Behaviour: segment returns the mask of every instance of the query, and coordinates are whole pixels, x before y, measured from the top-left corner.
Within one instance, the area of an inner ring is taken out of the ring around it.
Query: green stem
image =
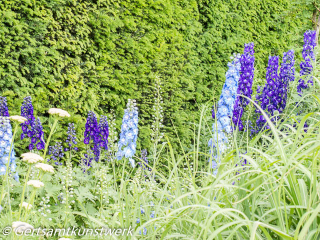
[[[24,186],[21,198],[21,201],[19,211],[19,221],[20,219],[21,212],[22,208],[22,204],[24,199],[25,190],[26,190],[27,183],[31,170],[31,165],[30,165],[28,170],[27,175],[26,177]]]
[[[45,159],[47,151],[50,141],[52,135],[58,122],[58,118],[56,118],[54,122],[53,126],[51,130],[48,138],[46,143],[44,152],[43,159]]]

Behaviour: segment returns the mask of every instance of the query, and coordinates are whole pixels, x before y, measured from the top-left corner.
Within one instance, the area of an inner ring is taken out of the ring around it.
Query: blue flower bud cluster
[[[133,167],[135,166],[135,162],[132,158],[134,155],[136,151],[136,144],[138,133],[138,107],[137,109],[135,100],[128,99],[127,109],[125,109],[121,128],[120,139],[118,145],[117,159],[119,160],[123,158],[123,157],[128,158],[130,163]]]
[[[74,128],[74,123],[69,123],[68,125],[67,136],[66,143],[68,144],[68,148],[63,149],[66,151],[73,150],[77,151],[79,149],[76,147],[72,147],[77,144],[76,135],[75,126]]]
[[[232,129],[231,124],[231,120],[233,112],[234,104],[236,98],[236,94],[238,87],[238,82],[240,78],[240,55],[234,55],[234,59],[231,63],[227,63],[229,68],[226,74],[226,80],[224,84],[220,98],[218,102],[217,114],[215,115],[215,109],[212,110],[212,117],[216,117],[217,121],[212,125],[213,137],[209,140],[208,145],[210,148],[210,154],[214,155],[212,150],[216,149],[215,159],[212,163],[212,167],[214,168],[214,174],[216,174],[218,165],[216,161],[220,161],[219,155],[216,148],[220,149],[219,150],[220,154],[226,150],[226,143],[229,143],[225,133],[231,133]]]
[[[49,149],[48,154],[51,155],[50,159],[47,160],[48,162],[52,160],[55,161],[55,165],[62,165],[62,163],[60,161],[64,156],[62,142],[55,142],[57,143],[53,146],[49,146]]]
[[[141,152],[141,158],[139,158],[143,161],[138,163],[141,168],[145,171],[151,171],[151,169],[147,166],[148,162],[149,164],[147,154],[148,154],[146,149],[143,149]],[[146,175],[145,176],[146,178]]]
[[[6,117],[2,117],[1,115],[0,120],[0,175],[4,175],[6,173],[6,169],[7,163],[8,165],[10,150],[12,140],[13,142],[12,135],[12,128],[9,119]],[[9,167],[10,165],[10,170],[12,173],[16,171],[15,154],[14,148],[12,144],[12,148],[10,158],[10,162]],[[14,177],[16,181],[19,181],[19,177],[17,173],[15,173]]]
[[[45,145],[43,139],[43,133],[41,124],[40,119],[37,119],[37,122],[34,116],[33,109],[32,101],[30,96],[26,97],[25,96],[23,103],[21,107],[21,116],[26,118],[27,120],[26,122],[22,123],[21,124],[22,129],[21,140],[27,137],[31,139],[31,143],[29,145],[29,150],[35,149],[34,148],[36,144],[37,149],[40,150],[45,148]],[[39,141],[38,145],[36,143]]]
[[[250,44],[245,44],[244,54],[241,55],[240,62],[241,66],[240,73],[240,77],[238,85],[237,94],[240,94],[245,96],[249,98],[251,98],[252,90],[252,86],[254,75],[254,64],[255,60],[254,53],[254,43],[248,43]],[[249,100],[243,97],[239,96],[237,96],[234,107],[232,120],[233,120],[234,125],[238,127],[240,131],[243,130],[243,124],[241,120],[245,107],[249,104]]]
[[[280,97],[278,94],[278,90],[281,86],[279,79],[278,71],[279,67],[279,56],[269,56],[268,67],[267,66],[266,77],[266,82],[261,94],[256,97],[257,101],[257,103],[260,103],[261,108],[268,113],[269,116],[273,116],[273,111],[278,110],[277,107],[281,101]],[[258,129],[261,129],[264,125],[266,123],[266,119],[264,117],[260,112],[260,110],[256,109],[256,112],[260,113],[260,115],[256,121]],[[265,127],[269,129],[269,126]]]
[[[1,97],[0,95],[0,116],[5,117],[9,117],[9,114],[7,105],[7,101],[6,97]]]
[[[99,124],[98,125],[98,120],[96,115],[93,111],[89,111],[87,121],[85,126],[84,139],[84,143],[86,144],[90,144],[91,139],[93,143],[93,145],[92,149],[95,156],[95,161],[99,161],[101,150],[103,148],[107,150],[108,148],[108,144],[109,128],[107,118],[106,116],[101,116]]]
[[[313,72],[313,67],[312,63],[316,60],[315,59],[314,49],[316,45],[316,31],[308,30],[307,30],[304,35],[304,44],[302,54],[304,61],[303,60],[300,64],[301,71],[300,69],[300,76],[306,76],[307,82],[306,84],[304,79],[300,79],[297,87],[297,91],[301,96],[302,92],[302,89],[305,89],[309,87],[309,84],[313,84],[313,78],[309,75]]]

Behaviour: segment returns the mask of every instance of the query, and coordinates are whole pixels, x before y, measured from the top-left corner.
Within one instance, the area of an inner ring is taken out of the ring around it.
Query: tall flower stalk
[[[120,160],[124,157],[129,159],[129,161],[132,167],[134,167],[136,162],[132,159],[136,151],[136,144],[138,133],[138,107],[137,109],[135,100],[128,99],[127,109],[125,109],[121,128],[120,139],[118,145],[117,159]]]
[[[95,160],[98,161],[100,157],[100,150],[101,152],[100,146],[101,136],[100,138],[100,133],[98,125],[98,121],[97,117],[95,113],[89,110],[87,120],[85,127],[84,138],[84,143],[86,144],[90,144],[91,140],[93,143],[92,149],[95,156]]]
[[[234,125],[238,127],[240,131],[242,131],[244,127],[241,119],[243,114],[246,107],[249,103],[248,99],[241,96],[239,96],[239,94],[243,95],[249,98],[251,98],[252,91],[252,87],[254,75],[254,64],[255,60],[254,53],[254,43],[248,43],[250,44],[245,44],[244,54],[241,55],[240,62],[241,66],[240,73],[240,77],[237,92],[238,95],[236,99],[232,118]]]
[[[43,135],[41,123],[39,118],[36,120],[34,116],[32,101],[31,96],[26,96],[28,97],[25,97],[21,107],[21,116],[26,118],[28,120],[24,123],[21,123],[22,130],[21,139],[21,140],[25,138],[30,138],[31,143],[29,145],[29,150],[33,150],[36,146],[37,150],[40,150],[45,148],[45,144],[43,139]]]
[[[302,54],[304,61],[303,60],[300,64],[301,71],[300,69],[300,76],[305,78],[306,79],[301,78],[298,83],[297,90],[297,91],[300,95],[303,93],[303,89],[307,89],[309,86],[309,84],[313,85],[313,78],[311,75],[313,71],[313,63],[315,60],[315,56],[314,51],[316,44],[316,31],[307,30],[304,35],[304,44]],[[304,81],[307,80],[307,83]]]
[[[209,140],[208,144],[210,148],[210,154],[213,158],[212,163],[213,173],[217,175],[218,164],[220,161],[220,155],[227,149],[227,145],[228,141],[226,134],[231,133],[232,129],[231,124],[231,120],[233,112],[234,104],[236,98],[236,94],[238,87],[238,83],[240,76],[240,64],[239,55],[234,55],[233,61],[227,64],[229,68],[226,74],[226,80],[223,87],[221,95],[219,100],[217,109],[213,108],[212,113],[212,117],[217,120],[213,124],[212,129],[213,133],[213,137]]]
[[[157,151],[157,147],[164,135],[161,131],[163,127],[163,108],[162,106],[163,102],[161,86],[161,80],[159,76],[156,76],[155,81],[155,93],[154,91],[155,96],[154,98],[153,113],[152,118],[153,116],[153,122],[151,128],[152,132],[151,133],[151,139],[153,147],[153,158],[156,159]]]

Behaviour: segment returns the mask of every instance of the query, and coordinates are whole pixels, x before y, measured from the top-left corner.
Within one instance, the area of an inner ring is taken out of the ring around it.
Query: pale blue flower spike
[[[210,148],[210,153],[213,159],[212,162],[213,174],[216,176],[220,161],[220,157],[218,155],[226,151],[228,141],[227,137],[225,133],[230,134],[232,131],[231,122],[236,95],[238,86],[238,82],[240,77],[240,54],[234,55],[232,63],[228,63],[228,70],[226,73],[226,78],[218,104],[217,112],[216,116],[217,122],[214,122],[212,128],[213,134],[213,138],[209,139],[208,145]],[[216,149],[218,145],[219,149]]]
[[[6,172],[7,168],[6,166],[8,162],[12,138],[12,128],[9,120],[5,117],[0,117],[0,175],[4,175]],[[13,148],[11,152],[9,169],[13,174],[16,170],[15,155],[14,148]],[[17,181],[19,181],[19,177],[17,173],[15,173],[14,178]]]

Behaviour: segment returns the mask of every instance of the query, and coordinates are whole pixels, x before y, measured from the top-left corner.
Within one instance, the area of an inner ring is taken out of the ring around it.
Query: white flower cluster
[[[70,115],[67,111],[57,108],[50,108],[48,112],[49,114],[53,115],[57,115],[61,117],[70,117]]]
[[[29,153],[25,153],[21,155],[22,159],[22,161],[24,161],[31,164],[36,163],[44,160],[43,159],[43,158],[37,154],[30,152]]]
[[[50,200],[49,196],[45,196],[47,197],[42,197],[42,201],[40,202],[40,206],[41,206],[38,210],[38,211],[43,217],[47,218],[49,213],[49,215],[50,217],[51,211],[49,208],[52,206],[49,204],[47,204],[51,201]],[[48,220],[50,221],[53,219],[49,217]]]
[[[44,183],[38,180],[29,180],[27,183],[27,185],[32,186],[35,188],[39,188],[44,186]]]

